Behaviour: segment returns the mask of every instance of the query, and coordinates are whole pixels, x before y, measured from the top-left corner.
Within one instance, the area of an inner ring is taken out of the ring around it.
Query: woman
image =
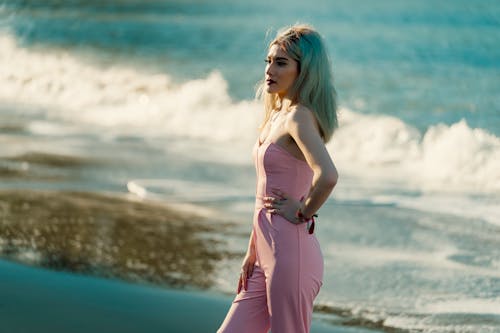
[[[280,32],[270,44],[266,60],[265,79],[259,90],[264,100],[266,114],[254,151],[257,175],[256,205],[252,231],[247,252],[242,265],[236,297],[218,333],[265,333],[271,329],[272,333],[309,333],[314,300],[322,285],[323,259],[319,244],[314,234],[314,215],[327,199],[337,182],[338,174],[325,146],[337,125],[335,93],[329,60],[321,36],[308,25],[296,25]]]

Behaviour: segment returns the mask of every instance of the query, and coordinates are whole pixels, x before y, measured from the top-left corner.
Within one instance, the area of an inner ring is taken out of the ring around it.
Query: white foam
[[[498,326],[494,323],[488,323],[476,324],[472,323],[468,324],[464,324],[460,318],[454,318],[458,323],[455,324],[451,323],[449,317],[447,322],[443,323],[438,320],[434,320],[434,316],[431,314],[422,318],[421,316],[401,315],[389,315],[384,321],[384,326],[392,328],[400,328],[406,331],[410,330],[411,332],[416,331],[424,333],[499,333]]]
[[[430,127],[423,135],[411,126],[394,117],[379,115],[363,115],[342,108],[340,118],[342,124],[329,147],[330,152],[336,159],[341,168],[359,174],[370,175],[375,178],[398,180],[404,180],[414,188],[429,191],[437,190],[446,192],[461,191],[486,192],[500,192],[500,139],[484,130],[470,128],[464,120],[449,126],[440,124]]]
[[[418,310],[423,312],[435,314],[452,313],[479,314],[487,314],[500,315],[500,298],[494,299],[481,299],[472,298],[468,299],[464,299],[440,301],[430,303],[424,305],[420,305]]]
[[[45,121],[31,121],[27,127],[31,133],[46,136],[53,136],[60,137],[73,135],[81,132],[81,130],[75,126],[71,126],[67,124],[57,124],[53,122]]]
[[[446,267],[452,269],[462,268],[463,265],[452,262],[447,259],[451,254],[455,252],[455,249],[449,246],[431,251],[414,251],[391,248],[386,248],[365,246],[361,247],[350,244],[344,244],[336,243],[329,246],[326,253],[344,259],[348,258],[350,262],[355,261],[359,264],[370,267],[377,267],[386,264],[397,262],[410,262],[417,263],[427,267]]]
[[[500,198],[490,200],[480,199],[482,200],[455,195],[444,195],[436,193],[430,193],[419,196],[412,196],[378,195],[373,197],[372,201],[375,203],[393,203],[399,206],[424,211],[451,214],[461,217],[481,219],[496,226],[500,226]]]
[[[350,263],[354,262],[358,265],[365,267],[377,267],[400,263],[412,263],[416,264],[420,267],[434,268],[439,270],[444,269],[452,270],[466,274],[479,274],[496,278],[500,277],[500,272],[495,264],[491,267],[481,267],[468,265],[452,260],[453,255],[460,253],[452,243],[448,243],[441,239],[431,237],[427,235],[428,244],[427,243],[424,250],[415,250],[398,248],[354,245],[346,243],[337,243],[328,245],[325,252],[325,260],[329,262],[346,261]]]
[[[41,51],[25,49],[17,46],[14,39],[9,36],[0,36],[0,100],[13,103],[33,104],[47,109],[47,116],[54,119],[62,119],[84,125],[92,125],[107,129],[113,133],[137,133],[146,136],[174,136],[222,142],[233,141],[237,142],[254,139],[257,127],[257,115],[261,109],[258,103],[251,101],[232,102],[227,91],[227,83],[219,72],[214,71],[205,78],[192,80],[182,84],[174,84],[168,75],[142,72],[136,69],[119,65],[105,68],[94,66],[62,51]]]
[[[480,129],[471,129],[464,120],[450,126],[442,125],[433,126],[426,132],[420,147],[421,153],[412,170],[417,173],[428,183],[435,183],[436,189],[444,183],[451,187],[461,187],[465,184],[475,189],[500,190],[500,139]]]
[[[364,167],[369,166],[379,166],[381,165],[389,167],[394,164],[398,164],[404,159],[410,158],[414,159],[420,154],[419,147],[420,133],[415,129],[396,118],[383,115],[362,115],[345,108],[340,108],[339,113],[340,128],[337,131],[329,147],[331,151],[337,158],[347,162],[350,168],[360,165]]]
[[[162,197],[171,201],[184,201],[197,202],[222,200],[229,197],[232,198],[249,194],[242,189],[233,188],[228,189],[226,184],[194,181],[175,179],[136,179],[128,182],[127,185],[129,192],[133,193],[142,198],[149,197]]]
[[[178,84],[167,74],[146,72],[139,69],[117,65],[101,68],[62,50],[42,51],[19,47],[11,36],[0,36],[0,101],[7,103],[32,104],[44,110],[49,121],[63,120],[102,133],[102,137],[111,138],[124,134],[160,139],[155,141],[192,157],[235,163],[251,163],[249,148],[255,140],[262,107],[257,101],[233,101],[228,94],[226,81],[219,72],[213,72],[206,77]],[[383,187],[390,183],[408,188],[426,191],[478,193],[500,193],[500,139],[484,130],[470,128],[464,120],[452,125],[433,125],[424,133],[394,117],[383,115],[365,115],[344,108],[340,110],[340,127],[328,147],[342,175],[349,174],[360,184],[375,183]],[[57,128],[38,124],[31,127],[33,131],[53,133]]]

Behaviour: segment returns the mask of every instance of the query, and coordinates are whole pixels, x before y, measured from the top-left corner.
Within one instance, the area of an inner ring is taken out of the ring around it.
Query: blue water
[[[471,127],[481,127],[499,136],[500,128],[498,82],[500,74],[500,7],[496,1],[406,1],[378,1],[374,3],[363,1],[316,1],[307,2],[263,1],[150,1],[143,3],[136,1],[74,1],[55,5],[50,2],[4,1],[3,10],[10,18],[3,24],[23,46],[40,45],[73,49],[92,48],[99,53],[127,55],[124,60],[155,67],[184,79],[200,77],[215,69],[220,70],[229,83],[231,95],[236,98],[252,98],[255,84],[262,76],[262,61],[266,44],[278,28],[298,21],[312,23],[325,36],[334,60],[337,86],[341,101],[345,106],[354,107],[360,99],[365,105],[357,108],[361,112],[392,114],[422,129],[438,122],[451,124],[465,118]],[[270,36],[265,35],[272,28]]]
[[[325,283],[317,301],[331,312],[348,314],[360,324],[366,319],[384,326],[427,332],[500,332],[500,13],[499,1],[304,1],[117,1],[0,1],[0,122],[25,127],[23,137],[0,132],[1,156],[20,155],[26,151],[54,152],[103,158],[114,156],[121,162],[60,184],[15,183],[2,186],[78,188],[88,190],[129,191],[137,195],[168,201],[189,202],[227,214],[247,233],[251,217],[255,175],[249,153],[255,138],[261,107],[253,98],[255,85],[263,76],[265,49],[279,27],[297,22],[311,23],[323,34],[332,57],[340,108],[340,128],[328,146],[342,178],[331,199],[322,209],[318,232],[326,263]],[[232,292],[240,260],[227,260],[221,264],[216,291]],[[232,250],[244,251],[246,239],[233,236],[227,241]]]

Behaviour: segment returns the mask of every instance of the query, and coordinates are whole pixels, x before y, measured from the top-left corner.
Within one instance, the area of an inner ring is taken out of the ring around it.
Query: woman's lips
[[[267,79],[266,82],[268,85],[274,84],[277,82],[273,81],[275,80]]]

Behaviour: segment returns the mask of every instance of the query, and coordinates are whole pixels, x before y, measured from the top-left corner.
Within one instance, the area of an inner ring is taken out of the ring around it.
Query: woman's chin
[[[266,85],[266,89],[265,89],[267,93],[271,94],[276,93],[276,89],[273,89],[275,88],[271,86],[273,85],[269,86],[271,85]]]

